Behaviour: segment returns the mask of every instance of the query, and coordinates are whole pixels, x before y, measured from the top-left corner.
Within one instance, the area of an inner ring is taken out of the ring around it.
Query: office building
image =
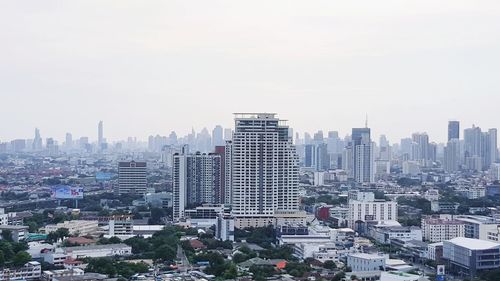
[[[299,179],[299,161],[292,139],[289,134],[289,129],[284,120],[278,119],[274,113],[237,113],[235,119],[235,129],[231,146],[232,153],[231,162],[232,211],[236,221],[236,227],[256,227],[272,224],[275,212],[279,210],[299,211],[299,193],[298,189]]]
[[[462,237],[457,237],[443,242],[443,258],[447,260],[449,269],[453,272],[462,274],[473,277],[477,275],[480,272],[488,270],[498,269],[500,266],[500,244],[498,243]]]
[[[118,194],[135,194],[144,195],[147,191],[147,163],[140,161],[124,161],[118,163]]]
[[[460,122],[458,121],[449,121],[448,126],[448,141],[450,141],[454,139],[459,139],[460,137]]]
[[[222,155],[213,153],[207,154],[198,153],[192,154],[175,154],[173,161],[173,182],[173,213],[174,219],[179,219],[184,217],[184,210],[190,206],[194,206],[206,203],[218,204],[222,203],[224,199],[223,188],[223,166]]]
[[[353,163],[353,172],[354,180],[359,183],[369,183],[374,182],[374,165],[373,144],[371,140],[371,133],[369,128],[352,128],[352,137]]]

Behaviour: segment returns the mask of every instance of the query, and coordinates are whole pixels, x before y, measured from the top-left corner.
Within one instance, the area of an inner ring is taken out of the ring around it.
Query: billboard
[[[52,188],[52,198],[61,199],[83,199],[83,187],[79,187],[61,186],[57,186]]]

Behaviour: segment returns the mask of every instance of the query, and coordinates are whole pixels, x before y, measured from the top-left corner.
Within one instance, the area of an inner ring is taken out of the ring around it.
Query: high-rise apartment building
[[[138,194],[142,195],[146,193],[147,189],[147,163],[140,161],[124,161],[118,163],[118,194]]]
[[[354,160],[353,161],[353,175],[356,182],[361,183],[367,183],[374,182],[374,165],[373,144],[371,140],[371,133],[369,128],[352,128],[352,147]]]
[[[390,201],[375,199],[373,192],[351,192],[349,195],[349,205],[348,226],[351,228],[356,230],[356,224],[360,222],[379,221],[397,221],[397,201]]]
[[[278,119],[274,113],[236,113],[235,118],[235,129],[231,146],[231,183],[232,211],[235,218],[237,227],[264,226],[273,223],[275,212],[280,211],[299,211],[299,195],[298,191],[299,177],[299,160],[285,121]]]
[[[204,203],[209,203],[220,204],[223,200],[224,196],[222,187],[223,181],[222,172],[223,174],[222,155],[213,153],[207,154],[203,154],[198,152],[194,154],[185,153],[173,155],[173,179],[172,183],[173,191],[173,215],[174,219],[179,219],[184,217],[184,212],[186,208],[191,208]]]
[[[460,122],[458,121],[449,121],[448,126],[448,141],[449,141],[453,139],[459,139],[460,129]]]

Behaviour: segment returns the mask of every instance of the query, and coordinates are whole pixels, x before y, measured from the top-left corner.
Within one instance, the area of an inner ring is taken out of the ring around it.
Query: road
[[[178,245],[177,248],[177,260],[179,261],[178,268],[181,272],[186,272],[189,270],[191,270],[191,266],[187,257],[185,254],[184,250],[182,249],[181,245]]]

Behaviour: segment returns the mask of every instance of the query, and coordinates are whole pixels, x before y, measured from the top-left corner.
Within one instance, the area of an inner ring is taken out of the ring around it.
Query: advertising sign
[[[61,186],[57,186],[52,188],[52,197],[58,199],[83,199],[83,195],[84,191],[83,192],[83,187],[79,187]]]

